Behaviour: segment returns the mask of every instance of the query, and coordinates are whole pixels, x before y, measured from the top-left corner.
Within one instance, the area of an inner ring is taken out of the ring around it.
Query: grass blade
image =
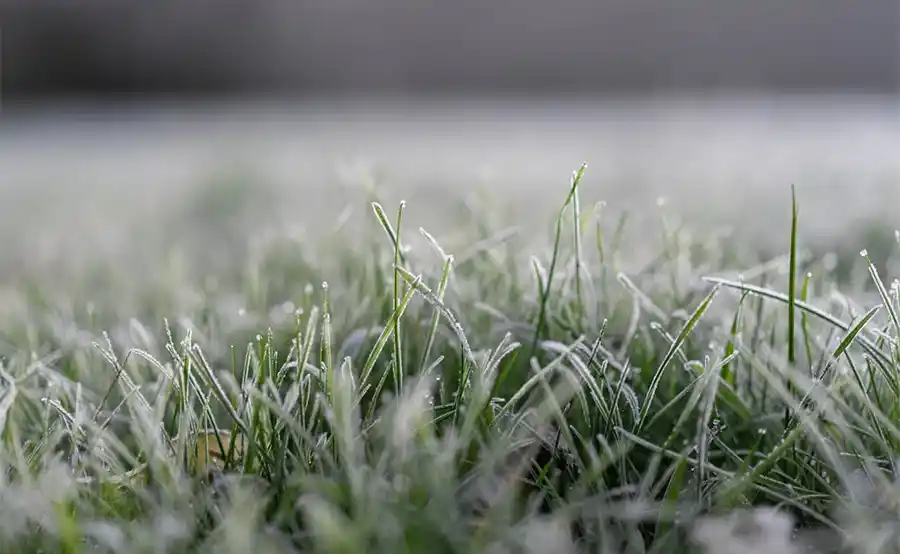
[[[651,382],[643,405],[641,411],[640,417],[635,429],[634,433],[639,434],[648,415],[664,372],[667,366],[705,312],[719,289],[719,286],[714,286],[694,312],[685,324],[668,350],[662,361],[657,368]]]

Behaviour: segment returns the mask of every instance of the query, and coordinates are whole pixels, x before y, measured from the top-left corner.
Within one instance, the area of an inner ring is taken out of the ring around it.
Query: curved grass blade
[[[649,413],[653,400],[655,399],[656,391],[661,381],[664,371],[697,323],[706,311],[720,287],[716,284],[703,301],[697,308],[683,327],[670,347],[656,371],[650,385],[643,405],[638,423],[635,429],[635,434],[639,434]]]
[[[760,296],[783,302],[789,302],[788,296],[772,290],[750,284],[742,283],[716,277],[704,276],[702,279],[708,282],[721,285],[730,288],[751,293]],[[835,317],[805,302],[797,301],[795,306],[845,331],[850,331],[850,325]],[[892,361],[872,341],[862,336],[858,336],[857,339],[866,351],[886,367],[891,367]]]

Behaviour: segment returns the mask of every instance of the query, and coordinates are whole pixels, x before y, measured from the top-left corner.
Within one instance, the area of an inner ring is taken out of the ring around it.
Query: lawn
[[[262,231],[270,197],[241,189],[212,188],[178,204],[125,254],[65,257],[10,274],[0,318],[0,478],[0,553],[21,552],[446,553],[900,552],[897,479],[900,438],[900,286],[888,280],[897,246],[887,229],[870,245],[847,240],[832,252],[814,252],[800,243],[802,197],[777,212],[791,224],[781,252],[767,258],[736,235],[699,232],[661,206],[648,208],[652,223],[636,222],[612,203],[585,206],[580,200],[581,167],[541,222],[518,221],[525,233],[505,225],[498,205],[447,205],[459,222],[446,233],[408,223],[417,206],[360,198],[367,211],[337,213],[318,236]]]

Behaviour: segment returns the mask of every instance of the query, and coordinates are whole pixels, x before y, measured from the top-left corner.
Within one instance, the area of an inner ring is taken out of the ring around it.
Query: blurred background
[[[309,95],[343,92],[482,92],[539,93],[543,92],[640,93],[705,89],[897,91],[900,8],[895,0],[784,0],[693,0],[565,0],[553,3],[530,0],[427,2],[420,0],[267,0],[172,0],[150,3],[115,0],[3,0],[4,79],[7,97],[55,94],[115,97],[131,93],[184,93],[205,94],[278,92]]]
[[[375,182],[410,200],[412,213],[441,212],[439,198],[482,189],[496,205],[521,212],[562,200],[571,172],[587,160],[586,197],[619,208],[653,210],[660,195],[695,222],[733,225],[781,245],[789,222],[790,185],[795,183],[803,206],[803,232],[825,241],[842,235],[850,228],[891,221],[900,191],[900,4],[895,0],[558,0],[511,0],[435,2],[420,0],[162,0],[153,3],[122,0],[0,0],[0,93],[0,187],[4,230],[17,235],[30,255],[58,252],[67,239],[96,245],[125,241],[126,232],[108,232],[109,220],[127,223],[168,211],[196,185],[266,187],[270,218],[281,210],[315,227],[316,218],[333,218],[344,201],[360,197],[350,183]]]

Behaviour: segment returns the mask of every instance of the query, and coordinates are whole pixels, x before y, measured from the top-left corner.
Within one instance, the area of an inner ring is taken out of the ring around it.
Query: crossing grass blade
[[[719,285],[715,285],[696,309],[677,335],[675,340],[671,345],[657,368],[650,383],[634,433],[639,435],[644,423],[648,416],[655,398],[657,389],[663,377],[664,372],[671,361],[708,308],[719,289]]]
[[[706,276],[702,279],[708,282],[720,285],[786,303],[790,302],[788,296],[773,290],[749,284],[731,281],[726,279]],[[810,304],[800,301],[795,301],[795,306],[840,329],[846,331],[850,331],[850,325]],[[857,340],[865,349],[867,353],[886,367],[890,367],[892,363],[889,357],[871,340],[863,336],[858,336]]]

